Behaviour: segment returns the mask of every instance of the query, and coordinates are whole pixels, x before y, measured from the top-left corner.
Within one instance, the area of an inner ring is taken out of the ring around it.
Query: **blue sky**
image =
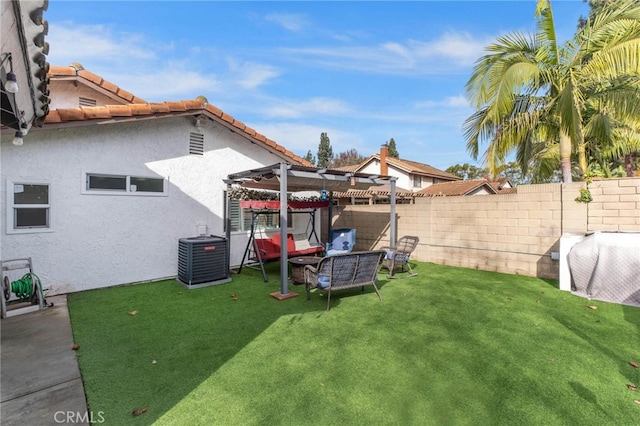
[[[287,1],[283,2],[161,1],[74,1],[50,0],[45,16],[49,24],[49,64],[66,65],[74,62],[150,102],[185,100],[204,95],[210,103],[303,157],[309,149],[315,156],[322,132],[328,133],[334,154],[354,148],[364,157],[377,153],[381,145],[393,137],[401,157],[444,169],[453,164],[476,163],[467,153],[461,124],[473,111],[467,103],[464,86],[471,74],[474,62],[484,54],[484,48],[506,32],[535,32],[535,0],[494,1],[330,2]],[[588,14],[588,6],[581,0],[554,1],[552,5],[561,42],[573,35],[579,16]]]

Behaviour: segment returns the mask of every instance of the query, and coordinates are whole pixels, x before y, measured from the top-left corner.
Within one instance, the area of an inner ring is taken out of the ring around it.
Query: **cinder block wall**
[[[478,196],[419,198],[414,205],[397,205],[397,237],[404,235],[418,235],[420,244],[414,255],[415,259],[427,262],[554,279],[559,278],[559,262],[551,258],[551,252],[558,252],[561,235],[582,234],[589,231],[627,231],[640,232],[640,178],[594,181],[589,186],[594,200],[588,204],[575,201],[585,183],[529,185],[518,186],[518,194]],[[333,227],[357,228],[356,250],[371,250],[389,244],[389,205],[336,206],[333,210]]]
[[[595,181],[588,185],[593,197],[593,201],[587,204],[587,217],[588,223],[586,228],[590,231],[633,231],[640,232],[640,178],[630,179],[603,180]]]

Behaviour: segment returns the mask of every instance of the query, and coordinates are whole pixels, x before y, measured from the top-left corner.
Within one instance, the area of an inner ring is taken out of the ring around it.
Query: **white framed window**
[[[240,208],[240,204],[239,200],[227,200],[230,204],[230,215],[231,231],[239,231],[250,230],[251,214],[247,210]]]
[[[413,187],[416,188],[421,188],[422,186],[422,176],[417,175],[413,175]]]
[[[246,231],[250,231],[252,214],[250,210],[248,209],[241,208],[239,200],[229,200],[230,206],[231,232]],[[262,213],[255,218],[255,231],[260,232],[267,230],[275,230],[280,228],[280,218],[279,211],[271,211],[267,213]],[[288,211],[287,218],[288,228],[293,228],[293,214]]]
[[[167,180],[163,178],[126,175],[91,173],[84,173],[82,193],[87,194],[129,195],[162,196],[167,196]]]
[[[51,231],[50,198],[50,185],[47,183],[23,182],[7,182],[7,233],[30,233]]]

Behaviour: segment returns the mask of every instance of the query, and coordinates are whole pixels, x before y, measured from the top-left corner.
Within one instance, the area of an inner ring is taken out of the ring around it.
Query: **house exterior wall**
[[[478,189],[467,195],[477,196],[475,195],[495,195],[491,192],[489,192],[489,191],[486,187],[482,187]]]
[[[50,107],[53,110],[61,108],[79,108],[79,97],[96,100],[96,106],[127,104],[128,103],[111,94],[106,93],[101,93],[95,88],[91,88],[83,84],[75,84],[70,80],[51,80],[49,86],[51,93],[55,93],[51,100]]]
[[[205,136],[205,152],[203,156],[189,155],[189,132],[194,131],[192,116],[103,125],[32,131],[20,147],[13,146],[8,135],[2,135],[1,156],[1,242],[3,259],[32,257],[35,271],[52,294],[57,294],[173,276],[177,274],[178,238],[197,236],[197,225],[207,225],[207,234],[224,235],[224,179],[231,173],[276,163],[281,159],[223,127],[206,120],[202,131]],[[7,214],[8,182],[29,183],[48,183],[50,187],[51,230],[44,232],[10,234],[11,219]],[[168,180],[167,196],[83,194],[84,173],[102,173],[164,178]],[[230,243],[232,265],[239,264],[248,237],[246,232],[233,233]],[[298,225],[304,230],[307,218],[301,219]]]
[[[640,178],[624,178],[620,179],[596,181],[589,185],[594,200],[587,204],[574,201],[584,183],[529,185],[518,186],[518,194],[499,195],[417,198],[415,204],[397,205],[397,237],[414,234],[421,239],[414,255],[415,260],[434,263],[552,279],[559,279],[560,261],[551,258],[551,252],[560,252],[560,239],[566,236],[581,235],[593,231],[640,232]],[[356,250],[376,249],[389,244],[389,205],[348,205],[334,208],[333,227],[357,228]]]
[[[415,192],[428,187],[434,183],[434,179],[423,175],[421,181],[422,187],[413,187],[413,175],[410,174],[390,164],[388,166],[388,175],[397,178],[396,185],[399,188],[410,190]],[[381,174],[380,167],[380,163],[377,159],[370,162],[359,171],[360,172],[375,175]]]

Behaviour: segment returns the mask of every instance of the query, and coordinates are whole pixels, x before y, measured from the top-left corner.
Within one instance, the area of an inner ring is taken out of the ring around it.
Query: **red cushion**
[[[294,238],[292,234],[287,234],[287,252],[290,253],[295,252],[295,242]],[[277,233],[272,236],[272,240],[274,244],[278,245],[279,248],[281,244],[281,238],[279,233]]]
[[[274,260],[280,258],[280,240],[281,242],[280,234],[275,234],[270,238],[255,239],[256,250],[260,250],[260,255],[263,261]],[[324,247],[320,246],[316,246],[304,249],[298,250],[295,249],[295,240],[293,234],[287,234],[287,251],[288,257],[312,255],[324,252]]]
[[[280,257],[280,245],[274,243],[273,239],[255,239],[256,248],[260,251],[260,255],[263,260],[271,260],[276,259]]]

